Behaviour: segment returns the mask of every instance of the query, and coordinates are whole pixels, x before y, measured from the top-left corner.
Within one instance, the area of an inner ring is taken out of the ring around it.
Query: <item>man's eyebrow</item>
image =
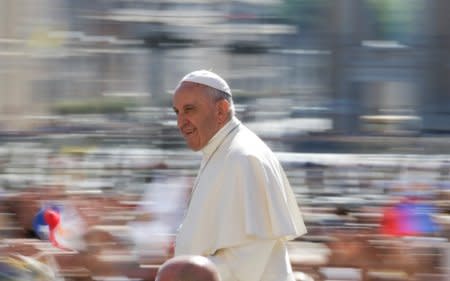
[[[188,104],[183,106],[184,109],[188,108],[192,108],[195,107],[195,104]]]
[[[196,105],[194,104],[185,104],[187,105],[183,105],[182,108],[182,109],[186,110],[187,109],[191,109],[196,107]],[[172,106],[172,108],[175,112],[179,110],[174,106]]]

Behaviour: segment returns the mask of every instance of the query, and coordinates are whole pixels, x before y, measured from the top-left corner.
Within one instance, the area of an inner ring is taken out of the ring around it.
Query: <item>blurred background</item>
[[[0,276],[23,276],[36,267],[45,280],[153,280],[158,265],[171,256],[173,235],[182,216],[201,157],[187,149],[176,127],[176,119],[171,107],[171,95],[179,80],[191,70],[208,69],[218,73],[228,81],[232,89],[238,117],[276,152],[290,179],[309,230],[307,235],[290,243],[291,260],[300,280],[450,280],[450,67],[450,2],[445,0],[83,0],[0,0],[0,254]]]

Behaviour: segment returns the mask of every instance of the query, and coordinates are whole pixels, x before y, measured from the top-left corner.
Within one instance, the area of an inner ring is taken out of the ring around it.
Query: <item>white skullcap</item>
[[[210,71],[204,70],[198,70],[190,73],[183,77],[180,83],[185,82],[192,82],[208,86],[210,87],[224,92],[231,96],[232,94],[229,86],[225,80],[218,75]]]

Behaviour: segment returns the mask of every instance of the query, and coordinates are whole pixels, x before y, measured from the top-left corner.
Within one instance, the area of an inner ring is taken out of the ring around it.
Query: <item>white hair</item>
[[[206,90],[207,88],[207,92],[214,100],[215,101],[226,100],[230,105],[228,113],[229,113],[229,117],[232,118],[235,114],[235,110],[234,103],[232,97],[232,96],[225,92],[208,86],[205,86]]]

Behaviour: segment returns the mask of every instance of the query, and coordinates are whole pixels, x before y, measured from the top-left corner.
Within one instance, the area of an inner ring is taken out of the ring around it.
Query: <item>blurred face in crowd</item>
[[[222,126],[226,123],[228,108],[229,104],[224,100],[215,100],[209,92],[208,94],[209,87],[191,82],[183,82],[176,90],[173,99],[173,108],[177,116],[177,124],[180,131],[187,143],[188,147],[195,151],[201,150]]]

